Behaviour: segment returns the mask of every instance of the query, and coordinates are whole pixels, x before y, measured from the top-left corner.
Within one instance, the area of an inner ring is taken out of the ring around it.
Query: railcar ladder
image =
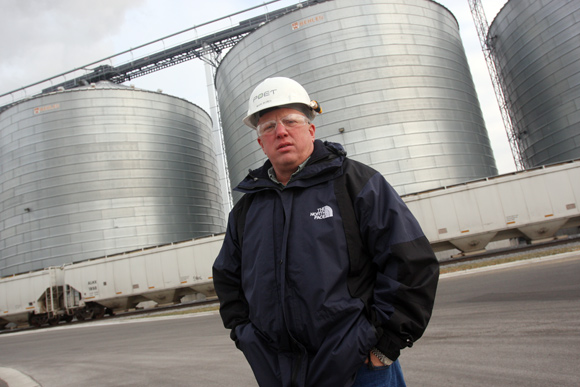
[[[47,289],[45,293],[45,306],[46,312],[51,318],[57,315],[59,308],[60,310],[59,299],[61,294],[61,290],[57,283],[57,274],[55,270],[50,270],[50,285]]]

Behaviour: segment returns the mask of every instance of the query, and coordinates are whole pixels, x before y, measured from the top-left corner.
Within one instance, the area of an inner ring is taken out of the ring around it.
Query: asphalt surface
[[[400,359],[408,386],[562,386],[577,386],[580,379],[580,255],[576,253],[553,259],[528,261],[524,263],[445,277],[440,281],[434,315],[425,336],[411,348],[404,350]],[[10,387],[33,386],[51,387],[82,386],[257,386],[243,355],[234,347],[216,312],[182,316],[112,320],[0,335],[0,376]]]

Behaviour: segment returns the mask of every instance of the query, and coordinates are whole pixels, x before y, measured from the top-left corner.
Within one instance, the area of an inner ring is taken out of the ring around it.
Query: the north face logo
[[[310,213],[310,216],[314,218],[315,220],[319,220],[328,218],[333,217],[333,211],[331,207],[329,206],[325,206],[321,208],[320,208],[315,212]]]

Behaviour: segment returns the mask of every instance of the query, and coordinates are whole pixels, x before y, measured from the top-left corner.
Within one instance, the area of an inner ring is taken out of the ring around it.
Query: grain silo
[[[247,101],[253,88],[265,78],[273,76],[285,76],[297,80],[309,91],[310,97],[322,103],[323,114],[316,118],[317,138],[342,143],[351,158],[367,163],[382,173],[401,195],[497,174],[497,169],[459,32],[458,22],[448,9],[435,2],[427,0],[331,0],[308,6],[298,6],[294,11],[267,23],[245,38],[228,52],[217,71],[216,84],[219,97],[230,176],[233,187],[244,178],[249,168],[258,167],[264,160],[264,155],[256,142],[256,134],[241,123],[247,109]]]
[[[222,207],[216,158],[212,146],[211,119],[201,108],[184,100],[166,95],[103,82],[80,88],[41,95],[15,104],[0,113],[0,274],[5,275],[83,260],[145,247],[184,240],[224,231],[225,218]]]
[[[489,27],[488,38],[507,102],[522,160],[526,167],[531,167],[580,158],[580,1],[571,1],[513,0],[506,3]]]

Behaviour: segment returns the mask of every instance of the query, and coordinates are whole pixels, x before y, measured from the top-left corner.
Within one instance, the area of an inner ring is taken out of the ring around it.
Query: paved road
[[[512,386],[533,387],[538,386],[578,387],[580,382],[580,257],[577,253],[573,258],[556,261],[547,261],[455,277],[446,278],[441,282],[436,301],[435,312],[426,334],[417,344],[416,348],[407,349],[403,359],[409,386],[459,386],[466,387]]]
[[[567,258],[444,278],[440,283],[434,316],[426,334],[413,348],[404,350],[401,360],[409,386],[527,386],[577,386],[580,376],[580,255]],[[256,386],[255,382],[242,354],[234,348],[217,315],[209,314],[168,319],[140,319],[116,323],[96,324],[92,323],[43,329],[30,332],[0,335],[0,366],[17,370],[31,377],[43,387],[80,386]]]
[[[69,327],[48,328],[31,333],[0,335],[0,366],[12,367],[30,376],[43,387],[86,386],[257,386],[243,356],[233,345],[217,314],[213,313],[199,316],[167,319],[160,318],[127,320],[122,322],[87,325],[81,324]]]

